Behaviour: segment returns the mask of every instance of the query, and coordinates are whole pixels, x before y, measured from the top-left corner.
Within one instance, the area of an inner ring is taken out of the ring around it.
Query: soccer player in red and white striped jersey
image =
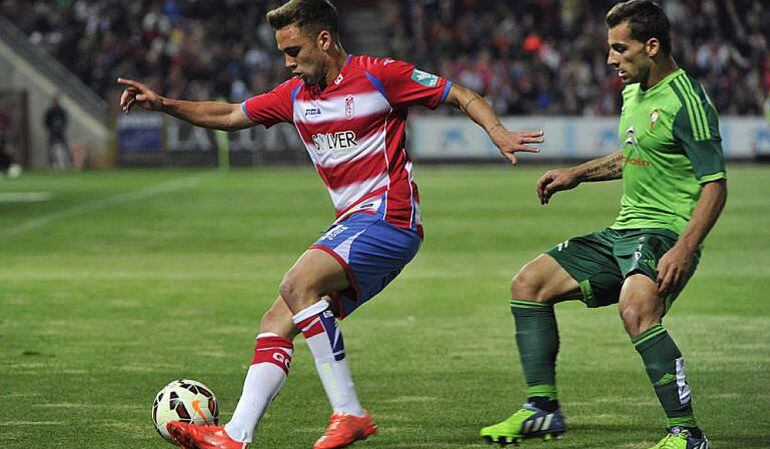
[[[342,448],[377,432],[377,427],[358,401],[345,354],[343,339],[338,322],[385,287],[418,252],[423,233],[419,207],[419,196],[406,146],[406,125],[409,106],[423,106],[433,109],[444,103],[459,109],[487,131],[491,140],[511,163],[516,164],[516,151],[538,152],[533,145],[543,142],[542,131],[509,132],[477,93],[401,61],[349,55],[339,41],[337,12],[329,0],[292,0],[267,14],[267,20],[276,31],[277,45],[294,77],[267,93],[250,98],[242,104],[173,100],[156,94],[140,82],[121,78],[117,81],[127,86],[121,98],[121,106],[127,114],[132,106],[161,111],[202,127],[233,131],[257,125],[270,126],[283,121],[294,124],[334,203],[336,219],[320,239],[310,246],[287,273],[280,286],[279,296],[262,318],[252,363],[247,373],[241,397],[231,420],[225,426],[207,427],[170,422],[169,431],[178,446],[190,448],[245,448],[252,440],[258,422],[283,385],[290,368],[294,337],[302,332],[315,359],[317,369],[333,411],[327,431],[314,445],[314,449]]]
[[[243,103],[244,114],[256,123],[268,126],[278,122],[294,123],[318,172],[328,189],[338,216],[348,215],[354,212],[372,212],[383,206],[382,218],[395,226],[420,232],[419,196],[413,178],[412,164],[405,148],[405,130],[408,106],[419,105],[435,108],[444,101],[451,89],[452,83],[434,75],[422,72],[405,62],[361,56],[347,55],[335,79],[322,91],[317,84],[309,84],[302,75],[291,79],[269,93],[251,98]]]

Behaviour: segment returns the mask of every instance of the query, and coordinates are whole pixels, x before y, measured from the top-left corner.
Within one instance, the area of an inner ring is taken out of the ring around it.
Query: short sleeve
[[[256,123],[264,125],[267,128],[281,122],[293,122],[293,97],[296,90],[301,86],[301,82],[295,79],[290,79],[269,92],[252,97],[246,100],[242,104],[242,109],[247,118]]]
[[[434,109],[444,101],[451,87],[451,82],[439,76],[419,70],[412,65],[408,63],[391,59],[383,59],[376,62],[366,74],[393,107],[419,105]]]
[[[675,139],[680,142],[692,164],[696,177],[701,184],[719,179],[725,178],[725,165],[722,147],[722,141],[719,131],[719,124],[717,112],[708,101],[701,101],[698,97],[693,95],[686,98],[675,118],[673,125],[673,134]]]

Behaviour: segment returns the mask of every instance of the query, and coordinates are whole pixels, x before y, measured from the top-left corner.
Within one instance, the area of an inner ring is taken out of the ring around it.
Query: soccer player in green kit
[[[527,400],[522,408],[501,423],[481,429],[480,436],[503,445],[533,436],[549,439],[566,431],[556,392],[555,369],[559,338],[553,304],[578,298],[591,308],[617,303],[623,324],[641,358],[652,385],[667,418],[667,435],[651,449],[708,449],[708,441],[695,420],[682,354],[660,321],[697,267],[702,243],[719,216],[726,202],[726,177],[716,110],[701,85],[679,68],[671,55],[670,25],[659,5],[647,0],[632,0],[616,4],[607,15],[609,54],[607,63],[615,69],[625,86],[619,132],[622,150],[572,168],[549,171],[537,183],[537,193],[543,205],[557,192],[574,188],[580,183],[623,179],[623,192],[620,215],[609,228],[563,242],[526,264],[512,280],[510,304],[516,327],[516,340],[527,386]]]

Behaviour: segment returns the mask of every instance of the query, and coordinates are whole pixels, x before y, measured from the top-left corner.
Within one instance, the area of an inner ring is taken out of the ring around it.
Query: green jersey
[[[619,132],[625,158],[622,175],[623,189],[620,214],[611,228],[616,229],[651,228],[666,229],[681,235],[690,219],[704,183],[725,178],[725,169],[718,124],[718,114],[701,85],[680,68],[646,91],[638,84],[628,85],[623,91],[623,102]]]

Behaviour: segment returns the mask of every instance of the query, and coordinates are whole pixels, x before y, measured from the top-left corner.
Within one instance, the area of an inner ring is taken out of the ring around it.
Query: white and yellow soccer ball
[[[170,439],[166,426],[167,422],[178,421],[202,425],[217,425],[219,420],[219,406],[213,391],[201,383],[193,380],[182,379],[171,382],[167,385],[156,395],[152,409],[152,419],[158,433],[165,439]]]

